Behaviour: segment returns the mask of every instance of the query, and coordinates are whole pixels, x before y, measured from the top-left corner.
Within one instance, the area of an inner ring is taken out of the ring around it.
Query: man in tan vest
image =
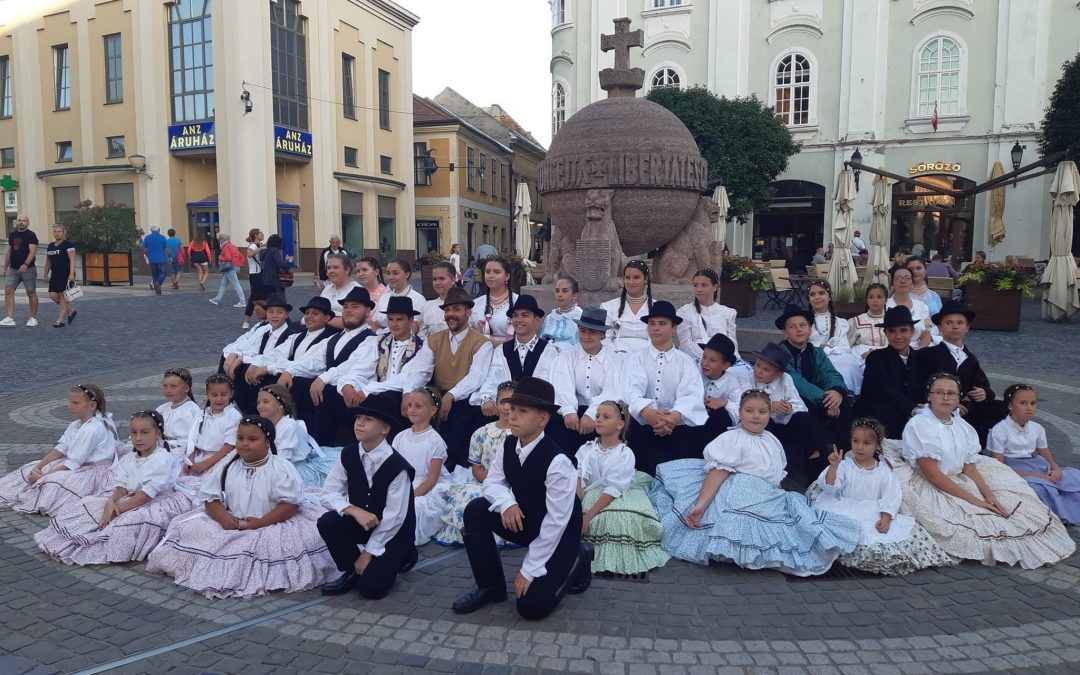
[[[480,388],[490,367],[493,351],[491,342],[468,325],[474,303],[465,290],[456,287],[449,290],[441,306],[448,329],[432,334],[422,348],[431,352],[434,364],[431,385],[443,395],[438,415],[440,432],[447,445],[447,468],[451,470],[456,466],[468,467],[468,448],[472,433],[479,427],[482,417],[478,407],[469,405],[469,397]]]

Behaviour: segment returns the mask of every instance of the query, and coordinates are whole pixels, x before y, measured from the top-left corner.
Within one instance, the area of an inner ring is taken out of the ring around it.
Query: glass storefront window
[[[173,122],[178,123],[211,120],[214,116],[214,92],[212,46],[211,0],[179,0],[169,7],[169,35]]]
[[[971,258],[974,228],[975,197],[959,198],[934,192],[928,188],[905,182],[893,185],[891,252],[901,248],[912,254],[929,258],[935,250],[947,259],[966,260]],[[959,176],[944,174],[917,175],[922,182],[946,188],[962,190],[975,186],[975,182]]]
[[[355,258],[363,255],[364,246],[363,237],[363,193],[343,190],[340,195],[342,219],[341,223],[342,245]]]
[[[384,265],[397,256],[396,227],[396,199],[392,197],[378,196],[378,229],[380,260]]]

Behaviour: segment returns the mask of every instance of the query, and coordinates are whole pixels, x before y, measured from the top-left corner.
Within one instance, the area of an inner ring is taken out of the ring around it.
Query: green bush
[[[103,206],[97,206],[89,200],[79,203],[77,211],[71,212],[61,219],[67,230],[67,238],[79,251],[100,253],[129,251],[139,244],[139,234],[136,226],[134,209],[125,205],[118,205],[111,202]]]

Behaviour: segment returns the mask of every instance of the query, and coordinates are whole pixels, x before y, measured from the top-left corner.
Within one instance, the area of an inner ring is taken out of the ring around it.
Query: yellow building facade
[[[332,234],[341,234],[349,251],[386,258],[415,251],[412,118],[411,39],[418,17],[387,0],[43,0],[0,4],[0,174],[11,174],[19,183],[13,208],[5,209],[5,223],[25,211],[38,233],[81,200],[124,203],[134,207],[140,228],[173,228],[187,242],[199,228],[210,235],[217,227],[241,244],[252,227],[280,235],[303,269],[313,270],[316,256]]]

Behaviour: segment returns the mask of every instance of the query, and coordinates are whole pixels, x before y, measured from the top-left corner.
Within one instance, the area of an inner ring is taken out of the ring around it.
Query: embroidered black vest
[[[524,533],[530,541],[536,538],[539,534],[542,523],[547,513],[547,498],[546,476],[551,462],[561,454],[565,454],[546,434],[522,464],[517,453],[518,438],[509,435],[504,442],[503,453],[503,468],[505,477],[524,516]],[[566,530],[575,527],[580,533],[581,525],[581,512],[580,501],[575,496],[575,506]]]
[[[298,326],[290,322],[286,325],[285,329],[277,338],[274,344],[274,348],[282,344],[291,336],[300,330]],[[263,335],[258,352],[261,355],[265,353],[272,331],[269,331]]]
[[[523,366],[517,352],[517,341],[513,339],[502,344],[503,353],[511,374],[511,380],[519,381],[524,377],[533,375],[537,364],[548,343],[546,338],[538,338],[537,343],[526,357]]]
[[[394,450],[375,473],[370,484],[363,466],[359,444],[353,443],[342,449],[341,461],[346,473],[349,503],[375,515],[381,522],[385,508],[390,485],[399,474],[404,471],[408,477],[410,485],[407,514],[398,532],[387,545],[412,544],[415,538],[415,504],[411,489],[411,483],[416,474],[409,462]],[[360,533],[365,543],[373,530]]]
[[[369,337],[375,335],[370,329],[365,328],[350,339],[335,357],[333,352],[344,333],[336,333],[333,337],[329,339],[326,349],[325,361],[326,369],[336,367],[345,362],[362,342]]]

